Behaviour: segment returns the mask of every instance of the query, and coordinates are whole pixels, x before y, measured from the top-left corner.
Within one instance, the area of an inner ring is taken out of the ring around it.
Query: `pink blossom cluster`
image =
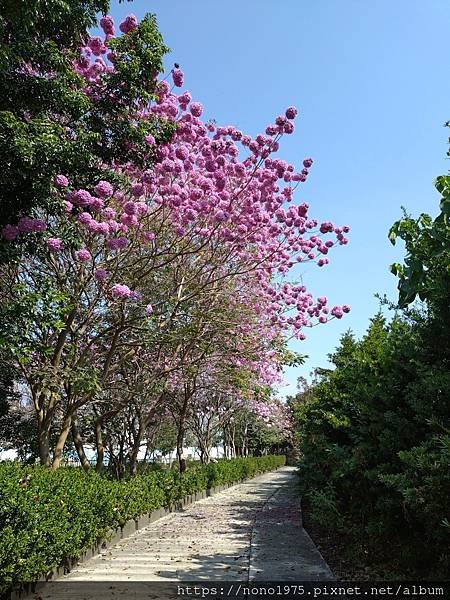
[[[133,293],[127,285],[121,284],[114,284],[111,288],[111,293],[113,297],[121,299],[126,299],[131,298]]]
[[[292,133],[294,129],[293,121],[299,112],[292,105],[261,133],[253,139],[232,126],[222,127],[200,120],[204,107],[198,102],[193,102],[190,92],[174,93],[165,79],[159,82],[157,102],[141,112],[141,119],[149,119],[154,115],[177,122],[177,131],[172,143],[158,149],[159,162],[154,170],[141,172],[131,169],[127,173],[136,179],[131,188],[131,201],[126,202],[124,212],[118,220],[107,225],[117,234],[141,228],[139,208],[134,206],[135,197],[145,197],[147,204],[171,209],[171,218],[176,234],[180,237],[196,235],[206,241],[215,237],[232,247],[233,257],[244,263],[250,258],[253,263],[262,262],[265,273],[260,272],[261,284],[273,281],[275,274],[286,275],[295,264],[314,261],[319,267],[327,266],[329,250],[336,245],[346,245],[348,226],[338,227],[327,221],[320,223],[308,216],[309,206],[305,203],[296,205],[293,200],[296,187],[305,182],[313,162],[310,158],[304,159],[300,169],[272,155],[277,152],[282,135]],[[297,318],[280,319],[283,325],[291,325],[297,330],[310,323],[306,315],[319,317],[317,304],[313,304],[311,296],[294,289],[291,305],[296,307],[300,313]],[[171,71],[174,88],[183,87],[184,75],[178,65]],[[91,61],[77,64],[78,71],[92,84]],[[277,303],[284,298],[279,292],[275,294],[272,286],[272,301],[271,317],[278,319]],[[135,18],[130,16],[120,26],[121,31],[128,32],[127,21],[133,30],[137,25]],[[108,17],[103,43],[106,49],[113,26]],[[89,199],[82,196],[77,202],[88,206]],[[97,73],[93,79],[97,83],[101,81],[101,74]],[[107,228],[103,225],[98,231],[101,235]],[[117,249],[118,242],[112,242],[111,247]],[[320,323],[327,313],[322,311]],[[335,239],[325,239],[330,233]],[[91,222],[91,230],[98,226]],[[248,155],[242,160],[243,152]],[[97,190],[98,196],[105,197]]]
[[[16,225],[10,224],[6,225],[2,230],[2,235],[4,239],[8,241],[12,241],[18,237],[21,233],[23,234],[37,232],[42,232],[46,230],[47,226],[45,222],[40,219],[36,219],[29,217],[22,217]]]
[[[2,229],[3,238],[11,242],[20,234],[49,231],[41,237],[52,260],[66,261],[78,273],[82,273],[113,306],[124,306],[134,300],[148,323],[157,322],[160,304],[137,289],[140,273],[135,265],[149,264],[162,271],[178,260],[195,260],[201,277],[208,282],[212,276],[223,282],[234,281],[227,307],[242,315],[238,322],[230,325],[227,334],[237,347],[247,349],[242,355],[230,354],[230,364],[234,369],[247,368],[263,385],[272,385],[280,380],[280,357],[269,349],[276,338],[290,336],[305,339],[304,328],[341,318],[350,310],[348,306],[330,305],[326,297],[315,297],[303,286],[286,281],[297,264],[313,263],[322,268],[328,264],[330,249],[347,244],[348,227],[312,218],[308,202],[296,201],[297,191],[307,180],[313,160],[306,157],[295,166],[277,156],[281,139],[293,133],[298,110],[291,105],[260,133],[252,137],[233,126],[221,126],[203,118],[204,109],[201,103],[194,101],[190,92],[182,90],[184,75],[178,66],[171,72],[173,87],[165,79],[158,82],[156,100],[140,110],[140,120],[153,120],[155,116],[177,123],[176,131],[171,142],[156,148],[157,163],[144,170],[130,164],[117,166],[117,171],[128,178],[129,185],[116,190],[109,181],[101,180],[91,189],[76,189],[64,174],[56,175],[53,182],[64,209],[56,224],[26,216]],[[116,31],[112,18],[107,16],[100,21],[105,37],[93,37],[81,50],[75,69],[86,81],[85,93],[94,98],[102,86],[103,78],[114,71],[114,57],[107,47]],[[76,229],[84,245],[73,253],[62,234],[67,224]],[[118,27],[125,36],[139,29],[136,18],[130,14]],[[145,140],[151,152],[156,138],[147,134]],[[269,408],[260,406],[262,418]]]
[[[52,237],[47,240],[47,245],[48,249],[52,252],[58,252],[62,251],[64,246],[62,240],[58,238],[52,238]]]

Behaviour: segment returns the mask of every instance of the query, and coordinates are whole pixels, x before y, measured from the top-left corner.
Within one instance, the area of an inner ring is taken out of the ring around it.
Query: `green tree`
[[[53,177],[64,173],[77,188],[89,188],[105,177],[112,178],[111,163],[141,165],[152,158],[144,139],[146,134],[152,134],[158,142],[169,139],[173,128],[157,119],[136,125],[133,115],[145,102],[152,98],[156,83],[156,74],[162,70],[162,57],[167,50],[158,31],[155,18],[148,14],[137,28],[108,42],[108,46],[114,53],[114,70],[101,76],[101,94],[86,94],[86,83],[74,66],[80,58],[79,49],[89,41],[88,29],[96,25],[98,12],[105,14],[110,6],[106,0],[0,0],[0,159],[2,166],[0,177],[0,226],[17,221],[18,217],[30,214],[34,207],[43,207],[52,212],[60,209],[54,196]]]
[[[304,494],[310,501],[315,518],[328,528],[346,533],[351,551],[369,555],[373,564],[382,564],[394,574],[406,573],[420,575],[443,572],[448,567],[448,529],[443,525],[449,514],[445,497],[450,491],[448,443],[448,416],[450,377],[443,360],[428,352],[425,338],[428,333],[421,319],[417,322],[397,317],[388,325],[382,316],[376,315],[363,339],[356,341],[349,333],[343,336],[340,346],[330,358],[335,366],[333,370],[323,371],[316,383],[293,404],[302,456],[300,463]]]
[[[449,323],[450,270],[450,175],[437,177],[436,188],[441,195],[439,215],[433,220],[430,215],[423,213],[416,220],[404,213],[404,217],[394,223],[389,232],[389,238],[394,245],[398,237],[405,243],[406,255],[404,264],[395,263],[391,266],[391,270],[399,279],[398,287],[399,293],[399,306],[404,308],[412,303],[418,295],[420,300],[426,301],[430,316],[445,318],[447,328]]]
[[[359,341],[347,333],[331,358],[335,370],[322,371],[319,379],[306,393],[302,392],[293,404],[297,423],[304,489],[316,518],[329,528],[345,531],[352,549],[363,547],[374,563],[384,563],[390,574],[437,575],[448,572],[450,539],[448,500],[450,490],[450,320],[450,175],[437,177],[436,188],[441,195],[439,215],[435,218],[423,213],[416,219],[405,213],[390,229],[389,238],[394,245],[399,238],[405,245],[405,262],[392,264],[391,270],[398,278],[398,299],[395,318],[389,324],[380,314],[374,318],[365,336]]]

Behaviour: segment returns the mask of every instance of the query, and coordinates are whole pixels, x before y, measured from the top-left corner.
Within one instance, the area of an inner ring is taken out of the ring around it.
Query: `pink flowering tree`
[[[291,106],[254,139],[231,126],[221,127],[202,119],[203,107],[186,91],[174,91],[183,85],[183,74],[176,68],[172,73],[173,87],[164,79],[157,82],[155,100],[146,96],[133,118],[136,138],[128,141],[142,149],[139,160],[117,161],[114,180],[101,179],[89,188],[79,188],[63,173],[53,180],[61,210],[56,214],[44,210],[7,225],[2,232],[5,241],[29,240],[34,251],[1,272],[6,292],[1,305],[6,315],[15,315],[15,325],[2,336],[10,348],[10,360],[20,368],[33,400],[38,424],[42,463],[59,466],[64,444],[79,412],[89,405],[106,414],[114,385],[129,387],[128,397],[143,399],[142,432],[153,417],[153,407],[166,395],[168,378],[176,372],[190,399],[201,360],[210,355],[212,342],[246,347],[245,360],[269,380],[279,375],[280,366],[276,340],[305,337],[305,328],[343,316],[348,306],[330,306],[326,297],[314,298],[303,285],[292,284],[288,277],[296,264],[311,263],[323,268],[334,245],[346,245],[348,228],[310,217],[308,204],[295,201],[296,190],[306,179],[313,160],[306,158],[299,169],[276,156],[282,136],[292,134],[297,110]],[[125,73],[114,66],[122,41],[111,36],[112,21],[104,22],[105,39],[93,39],[83,48],[75,69],[86,81],[86,93],[95,98],[103,92],[105,73],[119,85]],[[175,131],[170,141],[156,146],[157,123],[168,123]],[[129,16],[120,27],[125,36],[141,36],[135,17]],[[261,331],[269,342],[259,361],[250,357],[262,344]],[[49,435],[58,423],[57,445],[50,452]],[[103,65],[97,59],[105,51],[109,61]],[[115,416],[125,407],[120,402]]]
[[[76,185],[83,188],[95,185],[99,179],[116,177],[116,167],[130,162],[142,165],[153,161],[155,147],[148,146],[146,138],[150,134],[157,142],[169,140],[173,129],[172,123],[155,119],[143,121],[139,119],[140,110],[153,96],[157,75],[162,66],[162,57],[168,50],[164,45],[154,17],[147,15],[139,25],[135,18],[129,17],[116,29],[111,17],[105,14],[109,5],[108,0],[73,0],[69,2],[28,0],[19,12],[14,0],[2,2],[2,17],[0,25],[0,51],[3,58],[0,68],[0,79],[3,92],[0,115],[1,158],[3,166],[0,176],[0,228],[9,223],[6,235],[13,238],[19,217],[32,215],[34,210],[44,208],[51,212],[58,212],[59,206],[53,195],[53,178],[59,174],[60,183],[67,177]],[[20,244],[0,244],[0,258],[2,262],[20,252]],[[89,36],[88,29],[97,24],[103,29],[103,36]],[[98,22],[98,12],[105,15]]]

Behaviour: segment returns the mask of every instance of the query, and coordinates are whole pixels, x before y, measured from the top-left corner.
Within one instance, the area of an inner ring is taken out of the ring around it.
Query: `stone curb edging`
[[[45,584],[58,578],[68,573],[79,564],[85,562],[98,555],[103,551],[113,546],[154,522],[174,512],[181,512],[183,508],[198,501],[215,495],[227,489],[252,480],[264,474],[278,470],[281,466],[251,477],[228,484],[223,484],[191,494],[176,502],[171,507],[163,507],[142,515],[136,520],[132,519],[126,522],[123,526],[109,531],[105,538],[83,551],[77,559],[66,559],[64,564],[54,568],[34,582],[22,584],[20,588],[12,591],[9,596],[9,600],[26,600],[30,595],[42,590]]]
[[[303,526],[303,521],[301,497],[299,496],[294,502],[298,516],[301,534],[308,543],[307,545],[301,544],[303,556],[300,558],[307,558],[313,548],[314,556],[314,560],[316,573],[312,574],[310,570],[303,580],[325,581],[336,581],[336,578],[316,545],[308,533]],[[259,580],[258,576],[261,566],[255,566],[258,560],[258,553],[255,554],[255,550],[254,541],[261,526],[258,522],[258,516],[262,516],[267,511],[271,511],[274,504],[276,506],[277,496],[283,492],[283,487],[286,483],[280,485],[266,501],[255,519],[252,530],[251,537],[248,576],[249,582],[255,583]],[[296,537],[296,543],[299,543],[299,537]],[[271,576],[267,578],[271,581]]]

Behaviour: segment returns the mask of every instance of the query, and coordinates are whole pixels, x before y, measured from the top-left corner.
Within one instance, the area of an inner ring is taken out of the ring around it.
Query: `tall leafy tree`
[[[392,265],[391,270],[398,278],[397,316],[390,324],[380,315],[373,319],[366,335],[359,342],[347,333],[331,358],[336,369],[321,372],[319,380],[305,393],[301,393],[293,403],[298,422],[302,480],[315,518],[328,528],[344,532],[353,551],[357,547],[369,554],[372,564],[381,564],[388,574],[435,575],[448,572],[450,531],[447,496],[450,492],[450,355],[448,342],[450,331],[450,176],[440,176],[435,183],[441,196],[440,211],[436,219],[424,213],[416,219],[406,214],[392,226],[388,236],[393,243],[400,238],[405,244],[405,262]]]
[[[124,35],[113,39],[114,27],[109,17],[101,21],[106,39],[89,36],[88,29],[96,26],[98,13],[106,14],[110,3],[106,0],[0,0],[0,159],[2,166],[0,174],[0,226],[17,221],[19,217],[29,215],[35,207],[47,208],[52,212],[60,207],[54,196],[53,178],[61,173],[81,187],[88,188],[97,182],[111,166],[131,162],[142,165],[153,159],[144,138],[150,132],[158,141],[170,138],[172,128],[155,119],[137,123],[133,117],[145,102],[153,97],[156,74],[162,69],[162,57],[167,50],[158,31],[154,17],[148,15],[140,25],[124,27]],[[97,58],[93,64],[94,75],[101,69],[96,86],[87,86],[77,67],[86,58],[79,54],[82,47],[90,48]],[[114,61],[114,69],[108,68],[107,49],[109,58]]]

